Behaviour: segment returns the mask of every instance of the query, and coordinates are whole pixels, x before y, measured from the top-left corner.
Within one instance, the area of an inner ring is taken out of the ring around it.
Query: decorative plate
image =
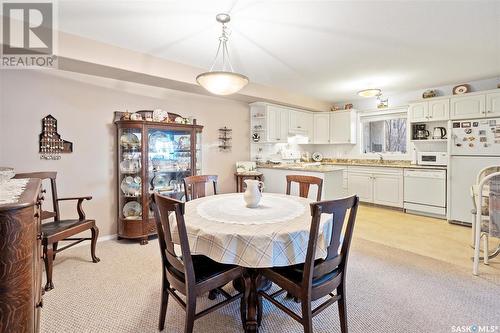
[[[134,196],[136,196],[140,194],[141,189],[140,180],[140,176],[135,178],[139,178],[139,182],[135,181],[134,177],[128,176],[122,180],[120,187],[122,191],[125,195]]]
[[[169,185],[168,179],[165,176],[157,174],[154,178],[153,177],[152,183],[154,190],[161,190],[166,189]]]
[[[135,173],[140,171],[140,164],[139,160],[135,159],[127,159],[120,162],[120,171],[123,173]]]
[[[453,89],[453,94],[455,95],[460,94],[464,94],[470,92],[470,85],[466,84],[462,84],[462,85],[455,86]]]
[[[142,207],[140,203],[136,201],[131,201],[127,203],[123,207],[122,211],[125,218],[126,219],[137,219],[141,218],[142,214]]]
[[[153,110],[153,121],[158,122],[162,122],[166,119],[168,119],[168,112],[164,110],[160,109],[157,109]]]
[[[312,157],[312,159],[316,162],[321,162],[323,158],[323,155],[322,154],[318,152],[314,152],[311,157]]]
[[[140,141],[138,137],[135,134],[131,133],[124,133],[120,138],[120,143],[122,147],[127,148],[136,148],[140,146]]]
[[[149,143],[150,147],[149,150],[156,153],[169,153],[173,152],[173,148],[174,148],[172,143],[164,132],[158,131],[153,132],[149,137]]]
[[[177,145],[177,149],[185,150],[190,149],[190,137],[188,136],[181,136],[178,138]]]

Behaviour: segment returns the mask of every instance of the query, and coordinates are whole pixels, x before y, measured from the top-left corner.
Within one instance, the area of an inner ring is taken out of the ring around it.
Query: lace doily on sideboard
[[[0,204],[9,204],[16,203],[23,192],[26,188],[26,184],[28,183],[29,179],[11,179],[4,182],[0,183]]]

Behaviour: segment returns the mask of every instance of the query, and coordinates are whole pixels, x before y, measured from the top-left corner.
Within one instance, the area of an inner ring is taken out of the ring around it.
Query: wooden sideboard
[[[40,211],[42,199],[41,190],[41,181],[37,179],[29,179],[25,189],[16,203],[0,205],[0,333],[11,332],[38,332],[40,309],[42,305],[42,261]]]

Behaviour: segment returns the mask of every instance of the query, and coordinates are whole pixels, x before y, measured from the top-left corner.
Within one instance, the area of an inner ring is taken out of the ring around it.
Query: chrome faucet
[[[384,158],[382,154],[381,153],[377,153],[379,156],[379,161],[382,162],[384,161]]]

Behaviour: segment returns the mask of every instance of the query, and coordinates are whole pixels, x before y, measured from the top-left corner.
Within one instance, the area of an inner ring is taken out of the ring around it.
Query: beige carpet
[[[452,332],[452,326],[473,325],[500,325],[500,284],[498,279],[473,278],[468,270],[429,258],[361,239],[354,239],[348,274],[348,315],[350,332]],[[161,270],[158,243],[154,240],[145,246],[123,241],[107,241],[98,244],[98,254],[102,262],[91,264],[88,247],[80,247],[67,250],[58,256],[54,272],[55,289],[45,294],[41,323],[42,332],[157,332]],[[242,331],[238,308],[233,304],[195,322],[195,332],[210,332],[225,333]],[[264,317],[261,332],[302,332],[301,326],[265,301]],[[332,306],[314,319],[315,333],[339,332],[337,307]],[[184,313],[175,302],[171,301],[169,305],[165,332],[183,332]],[[200,309],[209,302],[204,296],[200,303]],[[297,306],[293,303],[289,303],[292,308]]]

